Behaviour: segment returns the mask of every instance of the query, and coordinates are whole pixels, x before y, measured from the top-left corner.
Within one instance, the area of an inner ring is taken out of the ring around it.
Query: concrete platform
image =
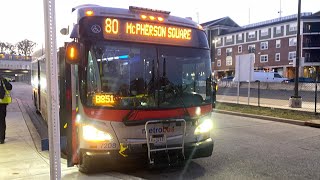
[[[7,119],[6,117],[7,127],[5,144],[0,144],[0,180],[24,179],[28,180],[33,179],[39,180],[50,179],[50,164],[49,151],[41,151],[41,139],[36,129],[33,125],[20,100],[18,99],[13,99],[13,103],[8,106]],[[87,175],[79,172],[77,167],[67,167],[66,159],[61,159],[61,179],[142,179],[140,178],[115,172]]]

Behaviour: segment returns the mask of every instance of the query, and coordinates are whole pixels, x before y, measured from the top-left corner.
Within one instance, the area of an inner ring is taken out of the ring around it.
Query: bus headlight
[[[83,127],[83,136],[84,140],[91,141],[108,141],[112,140],[112,136],[108,133],[102,131],[90,125],[86,125],[84,126]]]
[[[203,134],[204,133],[208,133],[213,127],[213,123],[211,119],[207,119],[203,120],[203,122],[197,126],[194,132],[195,135]]]

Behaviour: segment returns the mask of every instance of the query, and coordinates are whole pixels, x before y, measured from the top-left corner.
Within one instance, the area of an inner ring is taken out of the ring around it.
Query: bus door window
[[[98,82],[100,82],[99,69],[98,65],[93,58],[91,51],[89,51],[88,56],[88,63],[87,76],[88,88],[88,92],[91,93],[97,92],[101,90],[101,84]]]

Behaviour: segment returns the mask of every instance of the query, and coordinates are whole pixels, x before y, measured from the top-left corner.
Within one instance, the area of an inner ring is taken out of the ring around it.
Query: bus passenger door
[[[72,130],[74,126],[74,125],[72,121],[72,102],[71,79],[71,65],[65,62],[65,48],[60,46],[59,50],[58,55],[59,61],[58,59],[59,65],[59,86],[60,108],[60,131],[61,147],[62,153],[66,155],[67,159],[68,167],[73,166],[74,164],[72,157],[73,157],[73,148],[72,144],[73,144],[72,134]]]

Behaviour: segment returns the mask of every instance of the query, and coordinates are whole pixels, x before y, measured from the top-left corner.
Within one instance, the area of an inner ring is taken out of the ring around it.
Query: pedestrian
[[[4,144],[5,140],[6,122],[5,120],[7,111],[7,106],[12,100],[11,101],[10,91],[12,90],[12,86],[4,77],[0,75],[0,144]]]

